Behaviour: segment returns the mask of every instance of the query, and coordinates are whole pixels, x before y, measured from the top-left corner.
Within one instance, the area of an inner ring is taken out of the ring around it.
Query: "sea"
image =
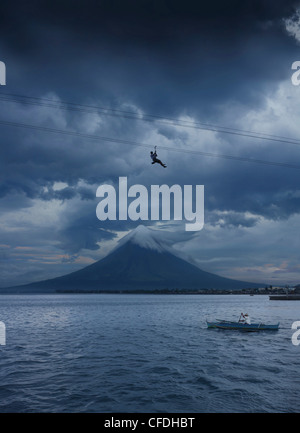
[[[5,344],[0,345],[0,413],[275,413],[295,413],[300,411],[300,347],[292,325],[300,319],[300,301],[270,301],[267,295],[254,295],[110,294],[52,294],[46,295],[0,295],[0,321],[5,324]],[[241,312],[249,314],[252,322],[281,323],[278,331],[248,332],[208,329],[205,321],[217,319],[237,320]]]

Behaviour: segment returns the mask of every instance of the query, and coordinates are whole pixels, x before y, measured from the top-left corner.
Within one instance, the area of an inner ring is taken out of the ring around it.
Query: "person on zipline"
[[[163,163],[162,162],[162,161],[157,158],[156,145],[155,148],[155,152],[150,151],[150,155],[152,159],[152,164],[158,163],[164,167],[164,168],[168,167]]]

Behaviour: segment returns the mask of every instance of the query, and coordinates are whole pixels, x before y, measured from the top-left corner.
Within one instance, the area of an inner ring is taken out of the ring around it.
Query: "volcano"
[[[161,235],[160,231],[150,229],[144,226],[139,226],[120,240],[116,248],[104,258],[82,269],[63,276],[12,288],[17,289],[19,293],[24,292],[46,293],[59,291],[68,292],[84,291],[88,292],[95,291],[103,292],[130,291],[134,292],[139,291],[145,292],[149,291],[174,290],[186,291],[205,289],[236,290],[261,287],[261,285],[222,277],[202,270],[195,265],[179,257],[178,254],[160,240]]]

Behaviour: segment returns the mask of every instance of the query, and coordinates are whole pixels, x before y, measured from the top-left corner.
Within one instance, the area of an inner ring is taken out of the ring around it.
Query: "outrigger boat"
[[[277,331],[279,328],[279,323],[275,324],[253,323],[246,323],[230,321],[216,319],[218,320],[215,322],[210,322],[206,321],[208,329],[209,328],[216,328],[221,329],[238,330],[251,332],[258,331],[262,331],[266,330]]]

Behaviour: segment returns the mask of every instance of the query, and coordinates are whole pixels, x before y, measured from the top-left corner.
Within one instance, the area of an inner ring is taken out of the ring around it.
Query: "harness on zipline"
[[[150,156],[152,160],[152,164],[158,163],[164,167],[164,168],[168,167],[163,163],[162,162],[162,161],[157,158],[157,152],[156,150],[157,146],[154,147],[154,152],[151,151],[150,154]]]

